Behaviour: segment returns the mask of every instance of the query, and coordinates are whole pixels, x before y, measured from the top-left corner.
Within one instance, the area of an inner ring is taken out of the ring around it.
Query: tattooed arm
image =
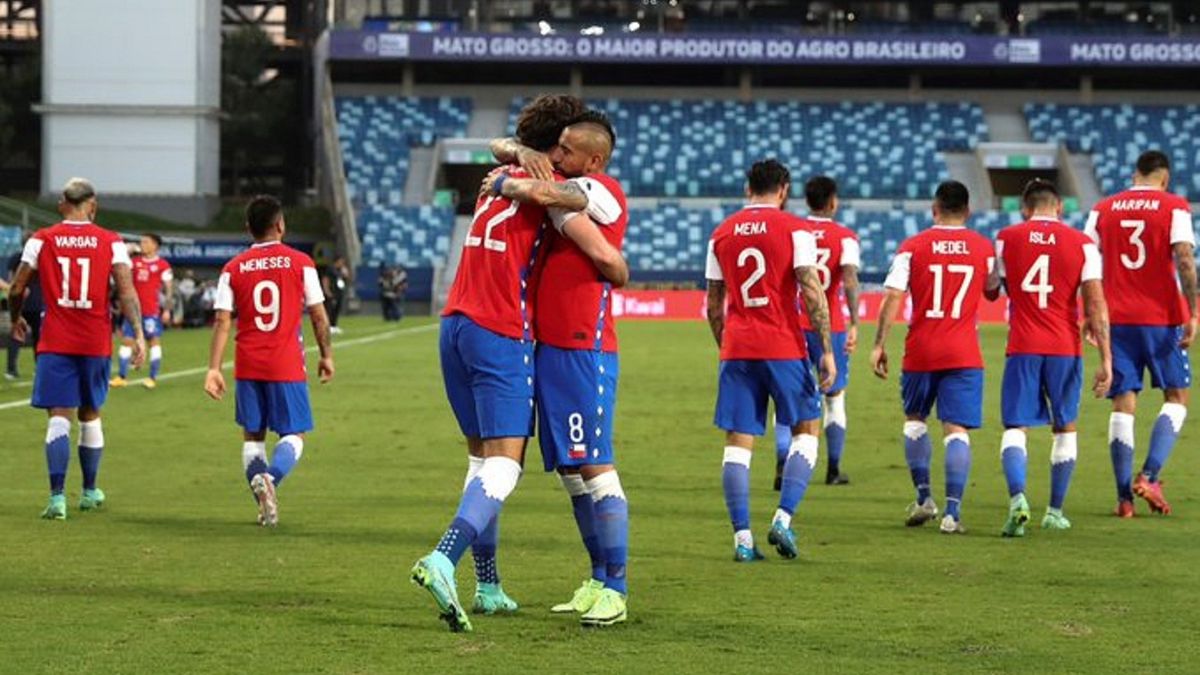
[[[502,174],[496,181],[501,181],[499,187],[500,194],[515,201],[536,204],[547,208],[556,207],[571,211],[586,211],[589,201],[587,195],[579,185],[573,182],[562,183],[524,178],[512,178]],[[495,183],[493,183],[493,192],[495,192]]]
[[[821,336],[823,351],[819,370],[821,377],[820,386],[823,391],[832,386],[837,374],[836,363],[832,348],[829,306],[816,267],[805,266],[795,269],[796,278],[799,284],[801,298],[804,304],[804,310],[813,328]]]
[[[527,171],[536,179],[549,181],[553,179],[553,166],[546,154],[536,151],[521,144],[513,137],[493,139],[489,145],[491,152],[496,159],[503,164],[518,164]]]
[[[849,320],[850,324],[847,330],[847,338],[845,350],[847,354],[851,354],[855,351],[857,344],[857,336],[859,320],[859,305],[860,285],[858,277],[858,267],[854,265],[842,265],[843,288],[849,313]]]
[[[1191,243],[1181,242],[1173,246],[1176,267],[1180,284],[1181,290],[1187,302],[1190,313],[1190,317],[1184,327],[1184,334],[1180,341],[1180,347],[1187,349],[1196,337],[1198,319],[1200,319],[1200,308],[1197,304],[1197,273],[1194,256],[1194,247]]]
[[[724,281],[709,279],[707,283],[707,316],[711,331],[718,347],[721,347],[725,318],[725,306],[726,286]]]
[[[146,347],[140,303],[133,283],[131,265],[121,263],[112,265],[112,275],[116,283],[122,314],[132,327],[135,333],[134,351],[131,363],[135,369],[140,367],[144,360],[146,352]]]

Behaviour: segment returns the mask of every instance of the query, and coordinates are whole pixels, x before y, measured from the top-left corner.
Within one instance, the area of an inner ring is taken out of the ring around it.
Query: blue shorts
[[[111,371],[111,358],[50,353],[40,353],[37,358],[31,400],[32,407],[45,409],[86,407],[99,410],[106,401]]]
[[[440,357],[446,394],[464,436],[484,439],[513,437],[527,438],[533,435],[534,407],[534,371],[532,343],[500,335],[480,326],[467,317],[456,314],[442,319],[440,330]]]
[[[163,330],[163,325],[160,316],[145,316],[143,319],[143,327],[144,335],[147,340],[161,337]],[[128,320],[123,320],[122,325],[122,333],[124,337],[133,339],[136,336],[132,326]]]
[[[1032,427],[1050,424],[1061,427],[1076,421],[1078,417],[1083,377],[1083,363],[1081,357],[1016,354],[1007,358],[1003,377],[1001,410],[1003,423],[1007,427]]]
[[[619,368],[618,354],[585,350],[566,350],[542,344],[537,347],[535,360],[537,376],[535,385],[538,415],[538,434],[545,470],[550,471],[563,467],[612,464],[614,460],[613,443],[613,424]]]
[[[821,415],[821,404],[817,381],[813,374],[810,362],[805,359],[791,360],[729,360],[720,362],[719,382],[714,424],[723,430],[759,436],[765,434],[768,397],[775,402],[776,423],[791,426],[804,422],[819,419]]]
[[[270,430],[280,435],[304,433],[313,430],[313,425],[307,382],[278,382],[238,379],[235,384],[236,421],[246,432],[257,433]]]
[[[1144,371],[1149,370],[1152,387],[1158,389],[1185,389],[1190,387],[1191,378],[1190,365],[1186,351],[1179,348],[1178,342],[1182,334],[1182,327],[1157,326],[1112,325],[1113,382],[1108,394],[1109,398],[1128,392],[1139,392],[1142,388]]]
[[[982,368],[966,368],[927,372],[902,372],[901,387],[905,415],[927,418],[936,402],[939,420],[945,423],[956,424],[969,429],[979,428],[982,423],[982,408],[984,373]]]
[[[845,350],[848,335],[844,332],[832,332],[831,337],[831,343],[834,353],[837,372],[833,386],[821,393],[830,394],[836,394],[844,390],[848,386],[849,370],[849,356]],[[818,369],[819,362],[823,355],[823,346],[818,332],[805,330],[804,332],[809,358],[814,369]]]

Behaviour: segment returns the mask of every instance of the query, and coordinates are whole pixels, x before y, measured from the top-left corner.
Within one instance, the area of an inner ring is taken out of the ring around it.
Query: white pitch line
[[[435,329],[439,326],[437,322],[414,327],[393,330],[353,339],[334,341],[334,349],[340,349],[377,342],[401,335],[419,333]],[[172,371],[160,376],[159,381],[181,378],[206,373],[209,368],[201,367],[178,371]],[[0,410],[25,407],[31,403],[30,399],[24,399],[0,404]],[[130,386],[143,384],[146,378],[128,381]],[[228,369],[234,365],[234,361],[227,361],[222,364],[222,369]],[[314,346],[306,348],[305,353],[313,353],[318,351],[318,347]]]

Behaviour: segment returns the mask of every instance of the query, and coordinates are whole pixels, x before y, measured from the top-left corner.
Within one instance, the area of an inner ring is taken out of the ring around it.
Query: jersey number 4
[[[80,258],[74,259],[80,270],[80,277],[79,296],[75,299],[71,299],[71,280],[72,258],[60,256],[56,258],[60,267],[62,276],[60,297],[56,300],[58,305],[65,308],[90,309],[94,306],[88,296],[90,280],[90,272],[91,260],[87,258]]]
[[[1049,281],[1049,269],[1050,257],[1047,253],[1038,256],[1028,270],[1020,285],[1020,291],[1037,295],[1038,309],[1046,309],[1048,305],[1048,298],[1055,288]]]
[[[950,312],[950,319],[960,319],[962,315],[962,307],[976,270],[972,265],[952,264],[948,265],[930,264],[929,269],[934,278],[931,307],[926,311],[925,318],[940,319],[947,317],[943,306],[944,286],[947,276],[951,274],[962,276],[962,280],[954,297]]]

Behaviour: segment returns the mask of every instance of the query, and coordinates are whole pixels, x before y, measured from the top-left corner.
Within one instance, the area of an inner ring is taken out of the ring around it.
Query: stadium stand
[[[609,171],[624,183],[630,196],[700,197],[738,197],[743,191],[744,175],[728,168],[746,166],[752,158],[773,155],[787,164],[797,176],[825,172],[842,177],[844,198],[916,198],[927,195],[948,174],[938,151],[971,148],[988,137],[981,107],[970,103],[808,103],[792,101],[759,102],[603,99],[588,102],[611,116],[620,141]],[[515,98],[511,106],[510,127],[525,99]]]
[[[19,251],[21,247],[22,234],[22,230],[20,226],[14,226],[0,225],[0,257],[6,258]]]
[[[391,205],[385,206],[370,206],[357,211],[359,232],[363,246],[363,264],[375,267],[381,264],[393,265],[400,264],[406,267],[432,267],[441,263],[447,255],[454,222],[454,207],[425,205],[415,206]]]
[[[1173,167],[1172,190],[1193,200],[1200,198],[1200,106],[1090,105],[1027,104],[1024,110],[1031,136],[1039,142],[1063,142],[1071,151],[1091,153],[1100,187],[1104,193],[1114,193],[1126,185],[1138,154],[1148,148],[1157,147],[1169,153]]]

